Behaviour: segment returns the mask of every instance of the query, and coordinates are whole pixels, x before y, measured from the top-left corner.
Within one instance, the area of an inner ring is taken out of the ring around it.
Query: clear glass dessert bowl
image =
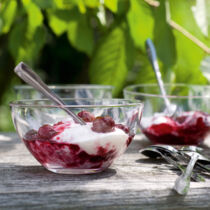
[[[144,134],[151,142],[156,144],[187,145],[197,145],[201,144],[204,140],[208,139],[210,132],[210,86],[198,85],[176,84],[165,84],[165,88],[167,93],[167,97],[172,105],[176,107],[175,111],[170,115],[167,114],[163,96],[159,92],[159,88],[157,84],[144,84],[140,85],[136,85],[128,86],[124,89],[124,98],[129,99],[137,99],[141,100],[144,104],[144,110],[142,118],[140,125],[141,130]]]
[[[102,171],[109,167],[117,157],[124,153],[126,149],[131,142],[136,132],[137,123],[141,115],[143,106],[142,103],[137,100],[113,99],[64,99],[66,104],[65,108],[68,108],[86,122],[86,126],[77,123],[63,110],[61,106],[55,105],[46,98],[41,100],[21,100],[10,103],[13,122],[17,132],[27,148],[36,159],[47,169],[55,173],[78,174],[94,173]]]
[[[67,85],[49,85],[48,87],[54,92],[61,98],[112,98],[112,93],[114,88],[113,86],[105,85],[101,85],[81,84],[69,85],[65,84]],[[16,98],[17,100],[28,99],[45,99],[46,97],[41,94],[41,93],[37,91],[32,87],[28,85],[18,85],[13,87],[16,94]]]

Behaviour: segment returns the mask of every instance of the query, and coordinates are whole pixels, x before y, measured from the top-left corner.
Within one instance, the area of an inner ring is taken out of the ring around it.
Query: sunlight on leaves
[[[116,13],[118,9],[118,0],[104,0],[104,5],[114,13]]]
[[[67,29],[68,25],[68,21],[66,21],[58,16],[56,13],[57,12],[50,11],[49,10],[47,14],[48,14],[49,25],[54,33],[58,36],[62,35]],[[66,11],[61,11],[64,12]],[[66,13],[68,13],[67,11]]]
[[[203,73],[203,74],[210,83],[210,56],[207,56],[202,60],[201,65],[201,70]]]
[[[145,40],[148,38],[153,38],[153,31],[154,23],[154,19],[152,16],[151,9],[149,5],[143,1],[133,0],[129,2],[131,3],[131,4],[127,17],[129,24],[131,32],[132,37],[136,46],[142,48],[140,49],[144,49],[145,44]]]
[[[203,50],[187,37],[180,31],[174,29],[173,32],[175,36],[176,44],[177,60],[175,68],[176,82],[193,83],[200,84],[204,84],[207,82],[200,69],[200,64],[205,54]],[[204,35],[201,33],[200,29],[197,25],[194,18],[191,10],[192,2],[185,1],[185,2],[179,0],[175,2],[170,0],[170,7],[171,19],[176,22],[182,26],[191,33],[202,41],[202,40],[206,42]]]
[[[15,0],[9,0],[3,3],[2,4],[0,8],[0,18],[2,21],[2,27],[0,27],[0,34],[1,32],[4,33],[8,33],[13,22],[15,17],[17,6],[17,1]]]

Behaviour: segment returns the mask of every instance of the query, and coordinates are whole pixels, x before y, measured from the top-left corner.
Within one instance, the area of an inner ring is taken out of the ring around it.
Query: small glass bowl
[[[66,107],[86,121],[86,125],[81,125],[77,123],[63,110],[61,106],[55,105],[48,100],[23,100],[12,102],[10,104],[13,122],[17,132],[24,143],[33,156],[47,169],[55,173],[76,174],[81,174],[94,173],[102,171],[109,167],[115,159],[123,153],[131,142],[136,132],[137,122],[142,112],[143,104],[136,100],[114,99],[65,99]]]
[[[48,87],[54,92],[61,98],[112,98],[112,92],[114,88],[113,86],[105,85],[99,85],[83,84],[77,84],[73,85],[49,85]],[[16,98],[17,100],[28,99],[43,99],[47,98],[40,93],[41,92],[36,91],[33,87],[26,85],[18,85],[13,87],[16,94]]]
[[[157,84],[144,84],[140,85],[136,85],[128,86],[124,89],[124,98],[129,99],[136,99],[141,100],[144,104],[144,110],[141,122],[140,127],[143,133],[147,136],[149,140],[156,144],[187,145],[197,145],[201,143],[209,137],[210,131],[210,86],[199,85],[177,84],[165,84],[166,94],[167,92],[167,97],[170,101],[170,103],[176,107],[175,112],[169,115],[168,115],[162,95],[160,95],[159,88]]]

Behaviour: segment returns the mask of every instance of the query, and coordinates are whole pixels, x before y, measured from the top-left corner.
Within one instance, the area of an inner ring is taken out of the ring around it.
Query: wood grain
[[[179,196],[172,190],[174,182],[178,175],[176,171],[163,161],[159,160],[150,160],[138,153],[139,149],[149,144],[147,141],[139,137],[134,140],[125,154],[120,157],[113,165],[112,167],[101,173],[90,175],[67,175],[55,174],[44,169],[29,153],[23,144],[15,133],[0,133],[0,209],[96,209],[190,209],[210,209],[210,179],[206,179],[206,182],[200,183],[191,182],[191,187],[187,196]],[[203,146],[205,149],[205,154],[210,158],[210,140]]]

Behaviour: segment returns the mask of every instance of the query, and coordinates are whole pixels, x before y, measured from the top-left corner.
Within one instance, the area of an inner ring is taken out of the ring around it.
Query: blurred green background
[[[33,67],[47,84],[73,84],[80,83],[107,84],[116,86],[114,96],[122,97],[122,88],[129,84],[151,83],[156,81],[145,51],[145,40],[150,37],[156,46],[162,73],[165,82],[175,83],[208,84],[210,60],[208,56],[210,52],[210,1],[204,0],[90,0],[0,0],[0,126],[0,131],[8,131],[13,130],[8,102],[15,99],[13,86],[22,83],[13,73],[14,66],[20,61],[24,61]]]

